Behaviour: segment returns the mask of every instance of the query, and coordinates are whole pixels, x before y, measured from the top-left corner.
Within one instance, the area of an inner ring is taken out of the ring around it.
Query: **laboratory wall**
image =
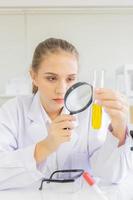
[[[4,11],[0,8],[0,94],[4,94],[6,89],[7,84],[9,84],[11,79],[27,77],[31,62],[33,53],[36,46],[39,42],[49,37],[63,38],[73,43],[77,48],[80,54],[80,73],[79,80],[89,81],[90,77],[90,70],[97,68],[105,69],[105,75],[106,73],[105,81],[106,87],[115,88],[115,72],[116,68],[124,64],[133,64],[133,9],[107,8],[96,9],[86,8],[70,8],[61,8],[55,7],[57,8],[45,9],[47,8],[39,9],[5,9]]]

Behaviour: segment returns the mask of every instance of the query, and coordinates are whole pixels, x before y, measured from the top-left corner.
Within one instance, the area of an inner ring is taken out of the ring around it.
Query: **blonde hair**
[[[37,71],[39,67],[40,64],[44,58],[44,57],[50,53],[58,53],[62,51],[67,52],[73,55],[77,58],[78,61],[79,57],[79,54],[76,48],[70,43],[65,40],[61,39],[51,38],[49,38],[43,41],[44,42],[39,43],[34,52],[32,62],[32,66],[31,64],[32,70]],[[32,93],[34,93],[35,94],[38,90],[37,86],[34,85],[34,83],[32,83]]]

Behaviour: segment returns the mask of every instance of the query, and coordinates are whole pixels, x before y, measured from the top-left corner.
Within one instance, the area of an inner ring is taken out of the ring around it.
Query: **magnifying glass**
[[[72,116],[72,114],[76,114],[83,111],[90,106],[91,102],[92,104],[93,89],[92,85],[89,84],[85,82],[78,82],[76,83],[69,88],[66,93],[64,98],[64,102],[65,106],[70,113]]]

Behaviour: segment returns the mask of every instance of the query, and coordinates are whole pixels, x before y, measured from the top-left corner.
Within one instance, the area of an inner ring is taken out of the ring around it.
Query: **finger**
[[[61,129],[73,129],[75,126],[75,124],[69,121],[64,121],[66,122],[60,122],[60,124],[58,123],[59,124]]]
[[[69,142],[71,139],[71,134],[70,136],[62,137],[62,141],[65,142]]]
[[[106,108],[115,109],[121,109],[125,106],[121,103],[123,102],[111,100],[106,101],[108,100],[104,101],[106,100],[103,100],[97,103],[101,104],[100,105]]]
[[[100,102],[98,103],[104,106],[106,106],[106,104],[112,104],[113,104],[112,108],[114,108],[118,106],[118,108],[122,109],[121,108],[122,106],[126,106],[128,109],[129,105],[128,101],[126,97],[126,96],[123,95],[117,92],[118,93],[112,93],[112,97],[109,96],[111,95],[107,96],[108,94],[109,93],[98,95],[100,96],[97,96],[98,101]],[[112,100],[112,103],[111,102]]]
[[[128,107],[129,106],[129,102],[127,97],[125,95],[121,94],[120,97],[121,102],[126,106]]]
[[[61,133],[61,136],[64,137],[70,137],[72,133],[72,130],[68,129],[64,129]]]
[[[127,115],[126,113],[128,112],[126,108],[120,109],[115,109],[107,107],[105,109],[108,114],[112,117],[120,116]]]
[[[58,116],[53,122],[57,123],[65,121],[75,121],[76,119],[77,118],[73,115],[65,114]]]
[[[120,111],[124,113],[128,113],[129,110],[127,106],[124,105],[120,106],[115,106],[111,105],[113,106],[107,105],[105,106],[103,106],[107,112],[108,109],[108,111],[112,110],[116,111]]]
[[[94,95],[95,98],[97,99],[108,100],[112,100],[119,99],[120,101],[121,97],[121,94],[120,93],[110,89],[100,88],[101,89],[96,89]]]

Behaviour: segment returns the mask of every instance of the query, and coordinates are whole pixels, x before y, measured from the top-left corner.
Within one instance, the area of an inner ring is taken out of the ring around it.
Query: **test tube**
[[[94,98],[92,105],[92,112],[91,117],[92,121],[91,125],[92,123],[92,128],[95,129],[99,129],[101,128],[102,120],[102,106],[98,104],[96,100]],[[93,85],[94,89],[97,88],[102,88],[104,85],[104,70],[94,70],[94,74]]]

